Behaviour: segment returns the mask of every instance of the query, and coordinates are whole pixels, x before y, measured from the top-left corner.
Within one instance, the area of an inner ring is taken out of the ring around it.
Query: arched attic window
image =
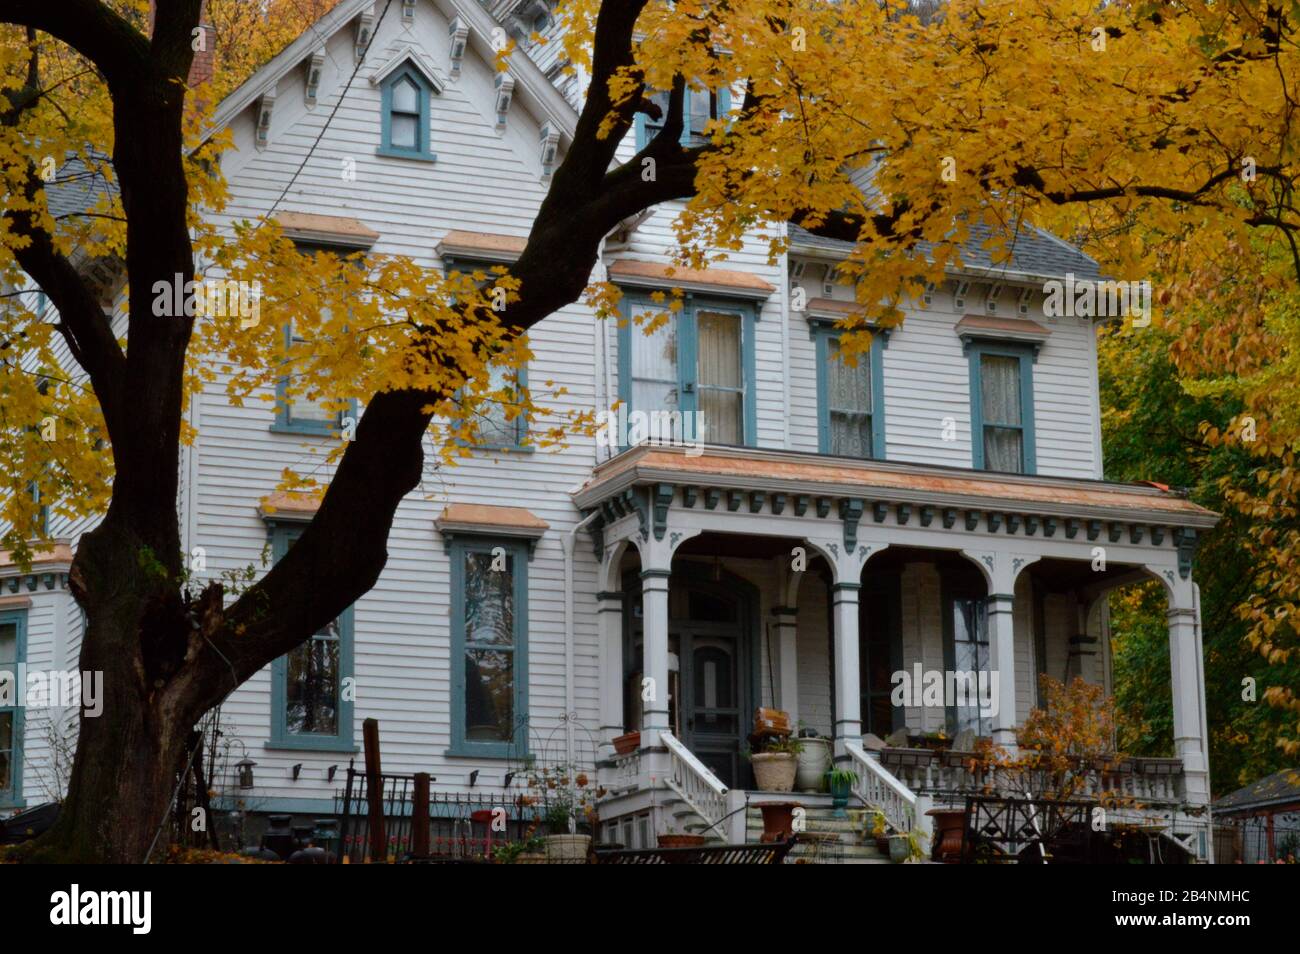
[[[432,153],[430,139],[430,98],[436,87],[413,62],[408,61],[387,75],[381,83],[382,99],[382,139],[378,154],[386,156],[433,161],[437,157]]]

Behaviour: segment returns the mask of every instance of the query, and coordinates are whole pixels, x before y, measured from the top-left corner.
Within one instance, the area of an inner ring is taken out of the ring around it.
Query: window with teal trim
[[[0,807],[19,807],[23,805],[22,786],[24,711],[21,704],[26,687],[19,685],[19,666],[25,662],[27,611],[0,610]]]
[[[349,751],[355,750],[353,724],[353,608],[349,607],[313,635],[309,640],[272,663],[272,707],[271,746],[280,748]],[[274,561],[282,558],[302,532],[301,527],[277,526],[272,529],[272,552]]]
[[[276,395],[276,418],[271,428],[272,432],[305,435],[336,435],[351,420],[355,422],[359,414],[356,400],[349,400],[341,410],[338,402],[320,394],[305,394],[300,390],[291,397],[288,392],[290,381],[293,374],[292,365],[286,362],[285,371],[277,380]],[[327,253],[345,258],[360,250],[352,248],[299,245],[297,250],[305,255]],[[283,327],[285,349],[309,343],[310,339],[298,333],[290,320]],[[364,268],[364,260],[360,258],[354,260],[357,268]],[[327,313],[322,321],[328,321],[330,317]]]
[[[708,141],[708,126],[710,122],[727,116],[730,111],[730,90],[724,87],[718,90],[686,90],[681,142],[682,146],[698,146]],[[660,108],[661,117],[655,120],[641,112],[635,119],[637,151],[642,150],[661,130],[668,114],[670,93],[664,91],[653,94],[648,98]]]
[[[527,574],[528,555],[527,544],[516,540],[462,537],[450,543],[451,587],[452,754],[491,757],[517,757],[527,753],[528,676],[527,637],[528,601]]]
[[[884,459],[886,455],[882,365],[882,351],[886,342],[886,334],[880,331],[874,335],[869,351],[857,355],[852,366],[840,353],[841,330],[828,323],[814,323],[811,333],[816,343],[816,358],[818,369],[818,424],[820,453],[862,459]]]
[[[972,417],[972,446],[973,466],[977,469],[1002,472],[1032,474],[1036,472],[1033,385],[1032,373],[1034,346],[1003,342],[991,343],[974,341],[968,344]]]
[[[754,303],[688,294],[681,309],[662,320],[666,307],[639,293],[624,293],[619,334],[619,396],[627,410],[627,432],[618,436],[620,447],[651,440],[665,443],[702,441],[722,445],[751,446],[756,442],[755,367],[756,313]]]
[[[381,87],[382,113],[382,144],[378,151],[380,155],[431,161],[435,159],[430,146],[430,102],[433,86],[420,70],[408,62],[384,80]]]

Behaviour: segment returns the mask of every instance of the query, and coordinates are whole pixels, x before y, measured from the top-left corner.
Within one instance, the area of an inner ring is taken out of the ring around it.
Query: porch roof
[[[696,457],[689,448],[645,444],[630,449],[597,467],[588,481],[573,494],[576,505],[587,510],[633,486],[660,483],[841,498],[977,510],[1003,510],[1095,520],[1109,519],[1206,529],[1216,524],[1219,515],[1174,492],[1147,485],[1039,476],[1002,474],[945,467],[831,457],[799,452],[706,445]]]

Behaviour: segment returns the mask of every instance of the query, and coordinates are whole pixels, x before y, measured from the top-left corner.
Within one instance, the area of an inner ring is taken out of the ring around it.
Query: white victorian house
[[[493,442],[453,469],[428,464],[424,484],[399,507],[381,580],[328,629],[239,688],[222,707],[223,757],[212,783],[227,806],[313,819],[338,813],[341,773],[360,751],[362,719],[379,720],[386,773],[428,772],[442,798],[517,791],[526,761],[578,764],[600,784],[600,837],[638,848],[684,820],[742,842],[754,780],[744,755],[757,706],[786,710],[794,724],[833,740],[835,756],[858,774],[855,796],[901,831],[924,826],[929,805],[960,801],[972,783],[939,754],[909,744],[909,735],[988,736],[1008,746],[1038,698],[1038,674],[1111,686],[1107,591],[1140,579],[1157,579],[1167,595],[1175,758],[1127,762],[1106,785],[1127,791],[1197,855],[1207,857],[1209,787],[1200,620],[1192,570],[1196,539],[1217,517],[1165,488],[1103,480],[1094,319],[1044,315],[1045,282],[1098,279],[1095,263],[1050,235],[1028,229],[1005,266],[972,245],[966,269],[930,291],[853,369],[838,360],[837,320],[853,309],[854,291],[834,277],[849,247],[776,222],[790,249],[774,267],[758,234],[719,268],[669,271],[675,209],[667,206],[608,235],[594,279],[620,284],[627,319],[657,291],[683,289],[687,307],[654,335],[573,304],[534,328],[528,378],[565,387],[554,408],[673,415],[705,422],[701,443],[639,443],[576,436],[560,451],[538,451],[514,422],[494,425]],[[547,4],[529,0],[416,0],[395,4],[345,0],[220,104],[216,118],[234,140],[221,165],[231,191],[220,225],[272,214],[305,247],[406,255],[433,269],[510,263],[519,252],[576,124],[583,79],[565,74],[558,43],[529,48],[500,76],[494,69],[493,32],[555,31]],[[274,496],[283,469],[319,472],[340,421],[309,403],[231,405],[218,379],[188,409],[199,436],[186,454],[180,515],[186,550],[203,549],[208,579],[282,554],[312,514],[311,503]],[[27,574],[0,563],[0,664],[75,668],[82,622],[65,580],[82,528],[52,519],[57,544]],[[47,801],[56,785],[54,748],[33,714],[0,709],[0,810]],[[896,673],[985,672],[990,704],[894,705]],[[694,104],[699,116],[729,108],[725,91]],[[639,730],[636,750],[616,754],[614,738]],[[634,156],[643,125],[621,147],[622,162]],[[52,187],[50,201],[76,204],[77,196]]]

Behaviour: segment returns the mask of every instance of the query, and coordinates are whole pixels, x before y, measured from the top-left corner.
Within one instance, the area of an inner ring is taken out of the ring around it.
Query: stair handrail
[[[857,779],[851,785],[852,792],[867,806],[882,811],[888,824],[896,831],[903,834],[909,833],[916,824],[918,796],[900,780],[884,767],[879,760],[868,755],[859,742],[848,740],[843,744],[851,758]]]
[[[703,819],[708,826],[724,834],[720,824],[727,814],[727,787],[679,740],[670,731],[660,731],[660,739],[668,751],[671,771],[665,781],[688,806]]]

